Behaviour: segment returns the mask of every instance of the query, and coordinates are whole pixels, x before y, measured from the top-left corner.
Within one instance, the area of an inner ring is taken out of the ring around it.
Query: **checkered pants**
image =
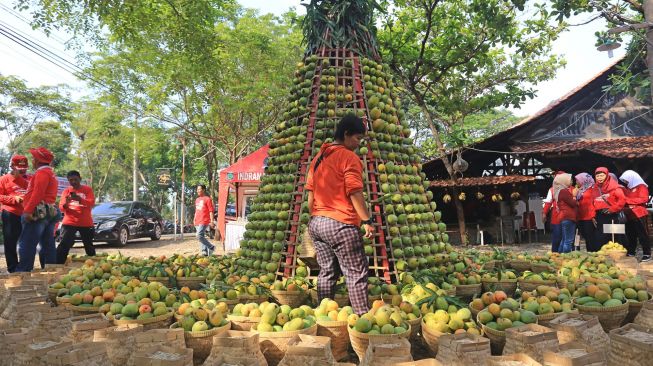
[[[318,278],[318,302],[327,297],[333,299],[335,294],[335,285],[341,274],[344,274],[349,294],[350,302],[355,313],[361,315],[369,311],[367,288],[368,266],[368,261],[364,253],[360,232],[358,228],[352,225],[347,225],[326,217],[314,216],[309,223],[309,233],[316,249],[317,259],[320,268]]]

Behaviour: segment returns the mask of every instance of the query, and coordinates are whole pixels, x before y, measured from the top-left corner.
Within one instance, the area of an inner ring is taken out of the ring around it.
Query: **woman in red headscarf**
[[[599,248],[612,239],[612,234],[603,232],[603,224],[619,223],[619,213],[623,210],[626,203],[624,192],[620,187],[618,181],[611,177],[608,169],[604,167],[600,167],[595,170],[595,184],[594,188],[595,192],[594,199],[595,218],[597,225],[597,230],[600,234],[597,237],[597,244]],[[622,234],[615,234],[615,241],[627,248],[628,244],[626,236]]]

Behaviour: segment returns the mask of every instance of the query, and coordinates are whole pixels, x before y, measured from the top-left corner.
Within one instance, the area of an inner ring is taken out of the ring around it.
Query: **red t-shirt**
[[[66,188],[62,193],[59,206],[64,215],[62,224],[79,227],[94,227],[91,211],[96,201],[91,187],[82,184],[79,189],[75,190],[72,186]],[[66,197],[71,196],[71,192],[75,192],[77,196],[81,198],[80,201],[72,200],[65,206]]]
[[[345,224],[359,226],[361,221],[352,203],[350,195],[363,190],[363,167],[360,159],[355,153],[340,145],[332,145],[327,143],[323,145],[319,153],[310,164],[305,189],[313,192],[313,206],[312,215],[327,217]],[[321,153],[323,158],[315,173],[313,167]]]
[[[559,216],[560,222],[565,220],[576,221],[577,219],[577,210],[578,204],[569,189],[564,189],[559,192],[558,196],[558,200],[556,202],[556,208],[553,208],[559,211]]]
[[[42,202],[49,204],[54,204],[56,200],[58,186],[58,182],[53,170],[50,166],[43,166],[38,168],[30,180],[28,186],[24,199],[24,212],[33,213],[37,205]]]
[[[194,225],[209,225],[211,222],[211,218],[213,214],[214,210],[213,202],[209,196],[203,196],[197,198],[195,202],[195,208]]]
[[[21,203],[16,202],[15,197],[17,196],[24,197],[28,186],[28,181],[24,178],[20,176],[16,177],[10,174],[5,175],[0,177],[0,202],[2,210],[9,212],[16,215],[22,215],[23,211],[22,201]]]

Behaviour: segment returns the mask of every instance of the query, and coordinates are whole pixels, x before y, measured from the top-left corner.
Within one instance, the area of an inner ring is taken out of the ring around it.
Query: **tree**
[[[617,66],[618,72],[610,76],[612,83],[607,89],[613,94],[627,93],[646,103],[650,104],[652,99],[653,77],[653,29],[639,26],[642,22],[653,23],[653,0],[554,0],[552,5],[553,9],[552,13],[560,22],[573,15],[587,13],[595,15],[591,21],[601,18],[606,19],[608,28],[622,28],[616,33],[610,33],[606,31],[597,32],[597,46],[623,41],[621,34],[626,31],[632,37],[628,45],[626,60]]]
[[[71,102],[67,96],[63,95],[63,87],[53,87],[47,86],[31,88],[26,85],[25,81],[14,76],[6,76],[0,75],[0,132],[4,132],[8,139],[7,149],[11,152],[15,152],[17,148],[17,138],[32,130],[36,125],[47,120],[67,121],[71,106]]]
[[[43,146],[52,151],[55,157],[53,166],[58,174],[65,174],[65,165],[68,160],[68,155],[71,149],[72,143],[72,138],[70,133],[62,123],[57,121],[46,121],[35,124],[32,129],[17,137],[14,141],[15,151],[20,152],[27,155],[29,148]]]
[[[397,0],[382,21],[383,27],[378,36],[384,60],[395,73],[405,96],[417,106],[433,136],[436,149],[454,183],[456,174],[449,159],[450,153],[464,146],[465,138],[455,138],[456,145],[447,146],[445,135],[460,134],[470,116],[500,107],[519,107],[526,99],[535,96],[534,84],[551,78],[562,63],[559,57],[552,55],[551,44],[562,29],[561,25],[552,24],[551,16],[544,6],[534,4],[525,12],[525,1],[483,0]],[[454,194],[462,242],[467,243],[463,207]]]

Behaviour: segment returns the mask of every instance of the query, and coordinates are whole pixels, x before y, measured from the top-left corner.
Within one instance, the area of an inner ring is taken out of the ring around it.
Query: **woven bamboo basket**
[[[513,280],[500,280],[496,281],[486,280],[482,280],[482,287],[484,292],[500,290],[504,291],[508,297],[512,297],[517,289],[517,280],[515,279]]]
[[[68,303],[68,304],[65,305],[65,308],[71,311],[74,317],[75,316],[79,316],[91,314],[100,312],[99,311],[100,307],[88,306],[78,306],[72,305]]]
[[[278,365],[285,355],[286,351],[288,350],[289,342],[295,337],[300,334],[312,335],[316,335],[318,326],[315,324],[308,328],[296,331],[268,332],[255,332],[259,334],[259,342],[260,348],[265,358],[270,366],[274,366]]]
[[[68,297],[56,297],[55,299],[55,303],[60,306],[63,306],[67,304],[70,304],[70,298]]]
[[[337,294],[336,294],[334,299],[333,300],[337,302],[340,308],[351,305],[350,304],[348,296],[349,295]],[[315,306],[319,306],[317,290],[315,289],[309,289],[308,292],[310,297],[312,301]]]
[[[250,331],[252,327],[256,324],[260,322],[261,317],[248,317],[242,316],[228,315],[227,318],[231,323],[231,329],[235,330],[244,331]]]
[[[462,299],[470,300],[477,296],[481,294],[482,290],[482,284],[478,284],[464,285],[456,285],[455,290],[456,291],[455,296],[459,297]]]
[[[368,295],[368,303],[370,307],[370,309],[373,305],[374,301],[381,300],[383,300],[383,295]]]
[[[475,319],[476,319],[478,314],[480,311],[481,310],[477,310],[471,306],[472,303],[470,302],[468,306],[469,309],[472,314],[472,318]]]
[[[169,311],[169,312],[163,315],[158,316],[146,319],[139,320],[135,319],[131,320],[127,320],[113,319],[114,325],[120,325],[139,324],[143,326],[143,330],[145,331],[153,329],[157,329],[168,328],[172,322],[173,316],[173,311]]]
[[[192,290],[199,290],[202,284],[203,285],[206,281],[206,277],[202,276],[197,276],[199,277],[177,277],[177,286],[178,288],[187,287],[191,289]]]
[[[300,306],[305,304],[307,299],[309,295],[306,291],[300,290],[295,291],[275,290],[271,290],[272,294],[279,304],[283,305],[287,305],[293,308],[296,308]]]
[[[608,355],[608,366],[616,365],[625,366],[649,366],[653,357],[653,328],[651,328],[636,324],[628,324],[621,328],[610,331],[610,351]]]
[[[506,335],[505,331],[495,330],[484,325],[482,325],[482,329],[486,337],[490,340],[491,352],[492,355],[501,355],[506,342]]]
[[[567,287],[568,283],[568,280],[565,278],[559,276],[556,280],[556,281],[558,288],[562,289]]]
[[[653,292],[653,269],[642,269],[642,265],[640,262],[640,267],[638,271],[638,276],[640,276],[646,283],[648,292]]]
[[[421,330],[422,318],[421,314],[420,317],[412,320],[406,320],[406,321],[410,326],[411,328],[410,341],[414,341],[418,340],[419,334]]]
[[[557,336],[560,344],[566,344],[572,342],[579,342],[595,348],[607,350],[609,346],[609,337],[603,329],[597,317],[593,315],[574,314],[566,313],[549,322],[549,327],[557,331]]]
[[[48,288],[47,293],[48,291],[48,298],[50,301],[51,302],[56,305],[57,303],[57,297],[60,290],[61,289]]]
[[[559,341],[557,337],[556,331],[538,324],[528,324],[523,326],[506,329],[506,343],[504,347],[503,353],[508,354],[525,353],[541,363],[543,359],[544,352],[549,351],[557,352],[559,348]]]
[[[652,328],[653,328],[653,299],[643,303],[641,309],[638,314],[634,320],[634,323]]]
[[[440,337],[437,358],[441,365],[463,366],[470,365],[484,365],[486,359],[491,355],[489,339],[478,335],[473,335],[466,332],[458,334],[446,334]]]
[[[609,251],[604,251],[604,254],[609,257],[616,261],[625,257],[627,253],[627,251],[625,250],[621,251],[617,250],[607,250]]]
[[[523,353],[517,353],[519,354],[514,354],[502,356],[498,355],[489,357],[486,361],[486,366],[499,366],[519,364],[525,366],[543,366],[541,364],[529,356]]]
[[[509,267],[521,272],[527,271],[531,270],[531,263],[530,261],[522,260],[512,260],[507,263]]]
[[[559,346],[559,352],[546,351],[543,355],[543,365],[564,366],[606,366],[606,351],[601,349],[597,349],[579,342],[572,342]],[[567,351],[575,350],[572,352],[567,352]]]
[[[202,365],[211,352],[213,344],[213,337],[216,335],[222,334],[231,329],[231,324],[228,320],[225,325],[204,331],[184,331],[184,336],[186,347],[193,349],[193,365]],[[177,323],[173,323],[170,327],[170,329],[175,329],[181,326]]]
[[[574,305],[578,310],[580,314],[594,315],[598,317],[599,322],[605,331],[608,332],[613,329],[619,328],[628,315],[629,304],[627,302],[619,306],[605,308],[603,307],[596,307],[579,305],[574,301]]]
[[[348,332],[348,321],[323,321],[317,320],[317,335],[331,338],[331,348],[334,359],[338,361],[347,358],[348,354],[348,350],[350,342]]]
[[[268,295],[243,295],[238,298],[239,302],[246,303],[255,303],[260,304],[269,300],[269,299]]]
[[[518,283],[519,288],[523,291],[528,291],[528,292],[536,290],[538,286],[542,286],[557,287],[557,281],[555,280],[549,280],[535,281],[524,279],[520,279],[519,278]]]
[[[385,339],[402,338],[409,339],[411,332],[410,326],[409,324],[407,331],[403,333],[399,334],[368,334],[359,332],[352,328],[348,328],[349,336],[352,346],[359,359],[362,360],[367,350],[370,340],[371,339]]]
[[[615,261],[615,265],[620,269],[624,271],[626,271],[635,276],[638,272],[639,265],[636,258],[634,257],[626,257]]]
[[[531,271],[535,273],[549,272],[553,272],[555,269],[552,265],[543,263],[534,263],[532,264],[531,265]]]
[[[436,356],[438,354],[439,346],[439,338],[448,333],[443,333],[429,327],[424,324],[421,328],[422,337],[428,348],[432,356]]]
[[[628,314],[625,319],[623,323],[623,325],[634,322],[634,320],[637,316],[643,307],[644,302],[634,301],[628,301],[629,305]],[[649,301],[653,298],[653,294],[649,294]]]
[[[562,312],[556,312],[558,313],[553,313],[537,315],[538,322],[537,322],[539,325],[548,326],[550,322],[551,321],[556,318],[564,314],[566,314]],[[574,309],[570,312],[566,312],[569,313],[573,314],[577,314],[579,313],[577,309]]]

